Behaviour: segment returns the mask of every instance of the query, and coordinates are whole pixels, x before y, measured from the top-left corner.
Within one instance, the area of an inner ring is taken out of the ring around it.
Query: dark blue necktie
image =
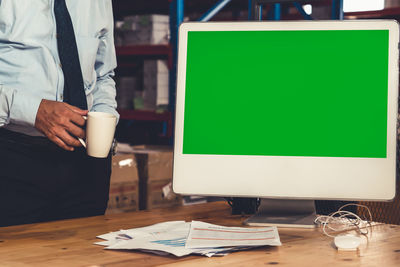
[[[64,101],[72,105],[85,110],[87,109],[87,103],[79,58],[76,42],[73,26],[66,4],[65,0],[55,0],[54,7],[54,11],[56,20],[57,38],[57,42],[58,50],[64,76]]]

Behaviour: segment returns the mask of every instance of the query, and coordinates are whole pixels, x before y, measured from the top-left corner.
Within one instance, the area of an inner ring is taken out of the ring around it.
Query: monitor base
[[[316,226],[314,222],[315,218],[316,218],[315,205],[313,200],[297,200],[275,199],[261,199],[261,204],[256,214],[247,219],[244,223],[245,225],[254,226],[276,226],[280,227],[303,228],[313,228]]]

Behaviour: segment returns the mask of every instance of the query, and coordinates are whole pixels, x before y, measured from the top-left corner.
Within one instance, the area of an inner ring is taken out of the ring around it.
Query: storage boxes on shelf
[[[154,45],[164,44],[168,44],[169,40],[169,15],[135,15],[125,17],[123,21],[116,23],[116,44],[124,46],[133,45],[153,44]]]
[[[116,79],[118,84],[118,77],[131,76],[137,77],[135,82],[132,78],[122,79],[122,88],[117,88],[117,98],[118,110],[121,115],[121,119],[116,131],[116,136],[119,140],[133,144],[168,144],[172,135],[172,125],[171,114],[168,112],[169,108],[169,68],[172,64],[172,50],[169,44],[170,33],[169,15],[133,15],[124,17],[119,21],[115,21],[115,41],[118,64],[116,71]],[[156,61],[161,58],[164,61]],[[148,60],[153,62],[144,62]],[[146,73],[143,71],[146,67]]]
[[[117,97],[116,97],[118,109],[127,110],[131,109],[140,110],[149,110],[153,111],[158,110],[164,110],[167,108],[169,101],[169,72],[166,60],[144,60],[143,69],[137,72],[135,76],[122,76],[117,79]],[[141,75],[143,72],[142,81],[140,81],[138,75]],[[141,83],[143,87],[140,86]]]

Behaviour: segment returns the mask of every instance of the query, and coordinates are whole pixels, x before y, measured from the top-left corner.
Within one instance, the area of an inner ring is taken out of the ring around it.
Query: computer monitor
[[[254,197],[278,199],[311,200],[389,200],[395,197],[398,81],[398,56],[399,28],[397,22],[388,20],[376,20],[362,21],[241,22],[183,23],[179,31],[175,139],[174,150],[173,189],[176,193],[187,195]]]

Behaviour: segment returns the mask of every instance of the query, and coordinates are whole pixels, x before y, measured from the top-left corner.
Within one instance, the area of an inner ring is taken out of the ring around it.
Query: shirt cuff
[[[24,91],[16,91],[14,97],[10,112],[10,122],[15,124],[34,127],[37,113],[39,107],[42,100],[42,98]]]

